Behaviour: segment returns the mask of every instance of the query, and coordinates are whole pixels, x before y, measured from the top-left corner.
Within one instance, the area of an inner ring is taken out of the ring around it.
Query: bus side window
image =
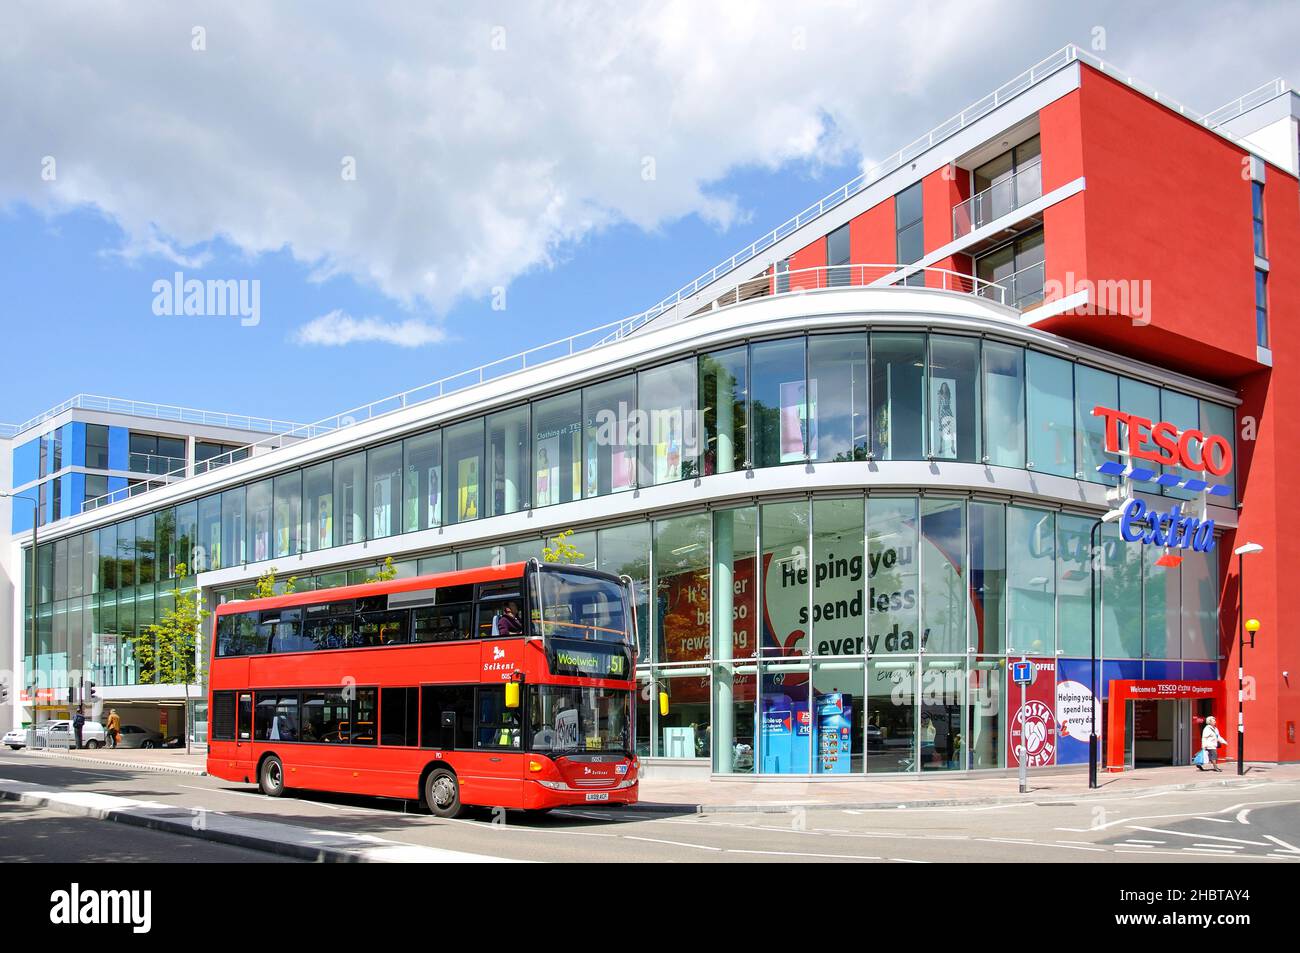
[[[521,747],[520,714],[518,710],[505,708],[505,686],[488,686],[477,689],[477,721],[476,748],[517,748]]]
[[[446,750],[461,750],[473,748],[474,728],[474,686],[424,686],[421,690],[421,732],[420,743],[422,747]]]

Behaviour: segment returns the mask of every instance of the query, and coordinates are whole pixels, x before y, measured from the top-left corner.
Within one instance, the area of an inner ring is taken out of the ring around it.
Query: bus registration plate
[[[608,792],[590,792],[585,794],[585,800],[588,802],[601,802],[608,801],[609,797]]]

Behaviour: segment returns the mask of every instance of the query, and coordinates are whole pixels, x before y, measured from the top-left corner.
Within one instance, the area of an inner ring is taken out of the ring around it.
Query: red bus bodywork
[[[258,691],[330,688],[349,685],[381,689],[399,687],[494,685],[521,679],[525,686],[577,686],[628,691],[629,713],[634,717],[635,630],[630,630],[630,664],[626,679],[580,677],[552,674],[542,637],[507,637],[223,657],[216,657],[217,627],[225,615],[312,605],[444,587],[519,579],[527,592],[529,571],[544,571],[534,562],[500,566],[227,603],[214,612],[209,655],[209,715],[211,727],[216,693],[236,692],[234,741],[209,738],[207,770],[210,775],[234,782],[257,783],[260,763],[274,753],[284,764],[284,787],[422,800],[425,776],[436,767],[449,767],[457,775],[461,804],[533,810],[580,804],[631,804],[637,801],[639,764],[630,748],[635,729],[629,722],[627,750],[618,755],[551,755],[530,751],[530,731],[525,723],[520,749],[452,750],[424,746],[425,713],[421,710],[417,723],[421,728],[420,746],[260,740],[244,722],[239,696],[251,692],[255,711]],[[527,704],[521,700],[521,722],[526,718]]]

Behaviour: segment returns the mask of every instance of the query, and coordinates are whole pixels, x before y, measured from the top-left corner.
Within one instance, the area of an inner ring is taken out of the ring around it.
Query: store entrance
[[[1125,746],[1126,761],[1129,768],[1189,765],[1200,743],[1200,736],[1206,717],[1212,713],[1212,702],[1207,699],[1173,699],[1167,700],[1145,699],[1127,700],[1127,734]]]

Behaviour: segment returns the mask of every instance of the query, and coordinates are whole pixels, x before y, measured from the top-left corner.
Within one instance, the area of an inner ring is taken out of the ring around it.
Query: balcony
[[[1037,306],[1043,302],[1045,285],[1045,262],[1038,262],[1005,276],[999,276],[996,284],[984,281],[975,292],[983,297],[989,297],[1022,311]]]
[[[953,240],[961,238],[1019,209],[1042,196],[1041,162],[1036,159],[1008,178],[989,187],[956,206],[953,211]]]
[[[183,475],[186,467],[186,458],[138,452],[132,452],[129,456],[129,470],[134,473],[141,473],[159,476],[174,475]]]

